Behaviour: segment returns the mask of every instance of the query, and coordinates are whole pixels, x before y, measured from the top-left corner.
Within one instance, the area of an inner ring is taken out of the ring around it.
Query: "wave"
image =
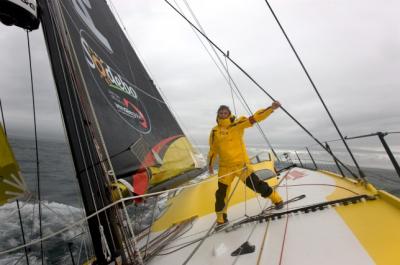
[[[43,241],[43,247],[45,254],[46,263],[51,264],[63,264],[72,262],[68,249],[68,243],[72,243],[72,250],[76,262],[82,258],[78,255],[89,256],[88,251],[82,252],[84,243],[87,250],[92,248],[87,246],[89,241],[88,239],[87,226],[75,226],[74,229],[68,230],[54,237],[47,241]],[[42,223],[42,236],[49,235],[63,228],[67,225],[76,222],[84,217],[84,210],[79,208],[55,202],[42,201],[41,219]],[[22,234],[16,201],[0,207],[0,222],[2,225],[0,231],[0,251],[12,248],[23,244]],[[22,201],[20,204],[20,210],[26,244],[40,237],[39,213],[38,204],[30,201]],[[13,264],[20,260],[25,260],[25,253],[23,249],[15,252],[0,256],[0,264]],[[28,253],[30,264],[41,264],[40,255],[40,243],[28,246]]]

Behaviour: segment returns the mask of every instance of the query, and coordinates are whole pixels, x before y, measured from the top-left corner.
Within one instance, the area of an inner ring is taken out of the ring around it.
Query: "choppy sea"
[[[79,188],[75,176],[71,157],[68,147],[65,142],[43,140],[38,142],[40,184],[42,207],[42,235],[48,235],[84,217]],[[29,242],[39,237],[39,229],[37,195],[37,188],[35,142],[27,139],[9,139],[30,191],[33,195],[19,202],[24,232],[25,241]],[[84,224],[60,234],[51,240],[43,242],[43,246],[45,258],[45,264],[82,264],[92,253],[87,228]],[[17,206],[15,202],[0,207],[0,251],[18,246],[23,242]],[[378,187],[400,197],[400,179],[394,170],[389,168],[363,167],[363,170],[369,181]],[[0,265],[17,264],[27,264],[24,249],[0,256]],[[29,264],[41,264],[40,255],[40,244],[31,245],[27,250],[29,254]],[[333,171],[338,171],[335,165],[323,163],[317,166]],[[145,212],[138,209],[140,215]],[[143,220],[150,216],[141,216]],[[314,165],[307,164],[310,168]],[[151,200],[148,204],[152,204]]]

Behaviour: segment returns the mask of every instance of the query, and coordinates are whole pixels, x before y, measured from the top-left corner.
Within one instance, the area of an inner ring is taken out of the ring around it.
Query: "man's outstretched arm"
[[[266,119],[274,110],[278,109],[281,105],[278,101],[274,101],[271,105],[265,109],[261,109],[256,112],[251,116],[247,118],[243,117],[239,118],[237,122],[235,122],[237,126],[244,129],[245,128],[251,127],[254,123],[262,121]]]

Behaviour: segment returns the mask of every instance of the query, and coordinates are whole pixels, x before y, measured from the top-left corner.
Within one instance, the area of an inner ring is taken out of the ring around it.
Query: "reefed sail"
[[[0,123],[0,206],[8,202],[11,202],[23,196],[27,189],[24,179],[21,175],[18,163],[16,161],[13,153],[9,143]]]

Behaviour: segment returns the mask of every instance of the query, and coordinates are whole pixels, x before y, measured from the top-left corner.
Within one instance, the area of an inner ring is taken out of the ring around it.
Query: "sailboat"
[[[400,199],[382,190],[378,190],[360,175],[355,174],[327,148],[323,147],[339,168],[352,173],[351,177],[290,162],[277,170],[275,152],[252,156],[252,167],[255,173],[282,194],[285,204],[284,209],[275,209],[268,200],[262,199],[237,179],[229,197],[229,224],[221,229],[215,229],[214,200],[209,196],[216,192],[218,177],[205,175],[205,164],[200,154],[185,135],[115,19],[106,2],[94,0],[5,0],[1,2],[0,18],[3,23],[33,30],[42,25],[56,86],[63,119],[84,206],[86,217],[56,232],[16,247],[0,250],[0,256],[24,250],[28,257],[27,248],[38,245],[65,231],[74,229],[83,223],[87,223],[94,254],[82,264],[341,264],[398,264],[400,255],[396,248],[400,242],[399,222],[400,212]],[[21,188],[1,186],[1,202],[5,203],[18,198],[25,192],[24,181],[13,174],[8,174]],[[153,198],[153,206],[147,209],[151,216],[149,225],[137,226],[136,207],[149,198]],[[160,199],[166,200],[163,210],[156,215],[155,209]],[[10,149],[1,130],[0,144]],[[19,169],[12,158],[13,173]],[[71,262],[75,264],[74,255],[71,251]],[[10,150],[7,157],[12,157]]]

